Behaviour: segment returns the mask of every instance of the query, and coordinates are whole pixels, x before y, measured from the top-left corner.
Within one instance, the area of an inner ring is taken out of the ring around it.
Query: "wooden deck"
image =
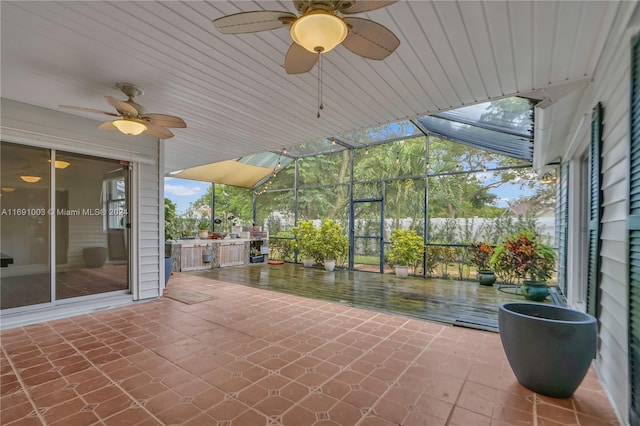
[[[300,265],[286,264],[282,265],[253,264],[243,266],[212,269],[188,273],[203,277],[317,299],[326,300],[357,307],[443,323],[492,331],[497,331],[498,321],[498,307],[501,303],[511,301],[524,301],[523,297],[499,291],[497,287],[480,286],[477,282],[469,282],[411,277],[404,279],[396,278],[395,275],[343,270],[327,272],[320,268],[305,268]]]

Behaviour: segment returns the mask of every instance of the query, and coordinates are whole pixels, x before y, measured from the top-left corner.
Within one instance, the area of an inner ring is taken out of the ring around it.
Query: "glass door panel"
[[[102,159],[86,156],[56,152],[56,162],[62,161],[68,165],[63,168],[56,168],[56,240],[65,242],[64,246],[56,248],[57,265],[55,286],[56,290],[56,299],[65,299],[129,289],[128,274],[129,245],[128,236],[128,205],[127,201],[128,167],[119,161]]]
[[[50,218],[49,214],[51,181],[50,176],[50,150],[36,148],[2,142],[0,148],[1,173],[0,178],[0,209],[2,213],[0,217],[0,249],[2,260],[0,271],[0,303],[2,309],[14,308],[51,302],[50,225]]]

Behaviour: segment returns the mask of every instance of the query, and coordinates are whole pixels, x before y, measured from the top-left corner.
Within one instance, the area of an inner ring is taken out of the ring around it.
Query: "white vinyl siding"
[[[629,150],[630,60],[633,31],[629,26],[629,21],[636,6],[635,2],[622,2],[619,8],[615,24],[599,61],[592,81],[575,112],[573,128],[565,142],[567,149],[573,135],[577,134],[580,118],[589,113],[597,103],[601,102],[604,108],[603,119],[600,181],[602,190],[600,226],[601,226],[599,324],[600,324],[598,353],[595,365],[604,387],[619,416],[627,424],[630,398],[629,381],[628,354],[628,241],[627,222],[629,207]],[[577,267],[575,258],[568,268]]]

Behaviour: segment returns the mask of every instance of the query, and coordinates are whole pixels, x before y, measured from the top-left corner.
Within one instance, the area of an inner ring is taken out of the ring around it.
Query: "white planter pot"
[[[200,239],[207,239],[209,236],[209,231],[207,230],[199,230],[198,235]]]
[[[400,278],[404,278],[408,277],[408,266],[396,266],[395,269],[396,276]]]
[[[302,260],[304,267],[309,268],[313,267],[314,263],[314,259],[308,258],[306,258]]]
[[[324,263],[325,270],[330,272],[333,271],[334,271],[336,262],[335,260],[325,260]]]

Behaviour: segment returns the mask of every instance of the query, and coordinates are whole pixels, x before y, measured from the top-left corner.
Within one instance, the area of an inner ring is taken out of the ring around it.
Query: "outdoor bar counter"
[[[249,263],[252,249],[263,254],[267,252],[267,238],[226,238],[224,239],[183,239],[175,241],[167,241],[165,247],[166,255],[173,257],[173,271],[180,272],[202,270],[221,267],[243,265]]]

